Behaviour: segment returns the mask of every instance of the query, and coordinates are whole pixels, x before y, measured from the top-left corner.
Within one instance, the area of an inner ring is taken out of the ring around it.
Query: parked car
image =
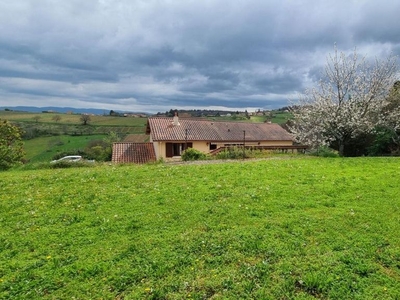
[[[66,162],[77,162],[82,161],[82,156],[74,155],[70,155],[72,156],[66,156],[56,160],[51,161],[51,163]]]

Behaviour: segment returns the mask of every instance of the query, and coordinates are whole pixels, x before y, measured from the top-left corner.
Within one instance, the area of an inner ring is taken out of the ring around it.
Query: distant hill
[[[61,107],[42,107],[20,106],[0,106],[0,110],[3,110],[8,109],[12,111],[35,112],[46,112],[50,111],[62,113],[72,112],[78,114],[83,114],[88,113],[86,114],[105,115],[109,115],[110,111],[105,109],[83,108]],[[141,112],[128,112],[116,111],[114,112],[125,113],[126,113],[148,114],[149,113]]]

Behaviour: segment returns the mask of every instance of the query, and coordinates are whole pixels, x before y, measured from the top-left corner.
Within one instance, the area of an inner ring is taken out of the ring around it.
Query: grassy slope
[[[315,299],[398,299],[400,295],[400,207],[398,180],[400,173],[400,160],[387,158],[319,159],[312,158],[229,163],[225,164],[176,166],[161,165],[141,166],[107,166],[91,168],[30,171],[15,171],[0,173],[0,229],[0,299],[142,299],[180,299],[184,298],[201,299]]]
[[[60,136],[44,137],[40,137],[30,140],[24,141],[24,147],[26,154],[26,159],[32,163],[39,162],[43,162],[50,161],[56,153],[72,150],[79,149],[83,150],[87,145],[89,141],[94,140],[100,140],[104,139],[105,135],[74,136],[68,136],[62,135]]]

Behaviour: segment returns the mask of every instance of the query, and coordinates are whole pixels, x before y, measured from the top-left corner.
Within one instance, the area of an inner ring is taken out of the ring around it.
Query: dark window
[[[171,143],[166,143],[166,157],[171,157],[175,156],[173,154],[173,144]]]
[[[192,143],[190,142],[186,143],[166,143],[166,157],[180,156],[182,151],[183,151],[187,148],[192,148]]]

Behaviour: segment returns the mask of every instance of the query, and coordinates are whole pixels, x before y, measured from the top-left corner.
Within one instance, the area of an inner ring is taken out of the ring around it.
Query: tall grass
[[[400,160],[391,158],[359,158],[351,159],[293,158],[208,165],[182,165],[106,166],[83,169],[16,171],[0,173],[0,299],[276,299],[400,299],[400,206],[398,180],[400,173]]]

